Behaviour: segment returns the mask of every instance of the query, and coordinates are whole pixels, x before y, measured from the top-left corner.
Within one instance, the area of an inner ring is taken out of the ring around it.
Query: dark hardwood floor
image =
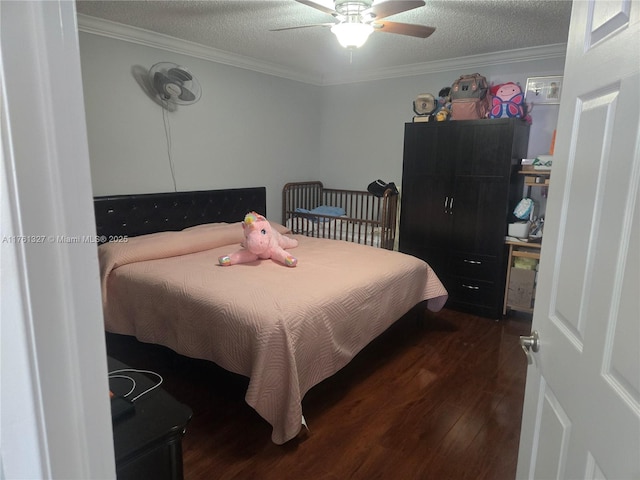
[[[466,479],[507,480],[515,477],[527,361],[518,343],[518,337],[530,332],[530,318],[524,317],[495,321],[445,309],[438,313],[415,311],[405,316],[365,349],[344,369],[312,389],[304,398],[303,411],[309,426],[309,433],[280,446],[271,443],[269,425],[243,401],[248,379],[224,371],[209,362],[185,358],[161,347],[139,343],[130,337],[107,335],[108,353],[133,367],[151,369],[164,376],[164,389],[193,409],[194,414],[183,441],[184,475],[186,480],[237,479],[341,479]]]

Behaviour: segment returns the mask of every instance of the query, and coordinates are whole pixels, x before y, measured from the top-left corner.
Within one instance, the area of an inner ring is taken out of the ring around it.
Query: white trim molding
[[[147,30],[78,13],[78,31],[120,40],[236,67],[319,86],[335,85],[404,77],[449,71],[465,70],[503,64],[565,57],[566,44],[555,44],[449,59],[365,72],[355,76],[351,73],[349,77],[333,76],[319,76],[223,51],[221,50]]]
[[[65,238],[95,234],[95,225],[78,40],[74,3],[67,0],[22,2],[3,2],[0,29],[2,130],[0,151],[3,172],[2,213],[2,288],[9,287],[9,295],[2,297],[1,432],[1,478],[93,478],[110,479],[116,477],[107,373],[107,361],[96,243],[68,243]]]
[[[437,73],[442,72],[467,70],[472,71],[495,65],[509,64],[539,60],[558,58],[564,58],[567,44],[555,44],[536,47],[524,48],[471,56],[414,64],[362,73],[357,80],[350,79],[348,82],[338,77],[331,79],[325,77],[323,85],[331,85],[388,79]]]
[[[196,58],[245,69],[306,83],[317,84],[317,78],[270,63],[264,62],[251,58],[234,54],[210,47],[147,30],[85,15],[78,13],[78,31],[159,49]]]

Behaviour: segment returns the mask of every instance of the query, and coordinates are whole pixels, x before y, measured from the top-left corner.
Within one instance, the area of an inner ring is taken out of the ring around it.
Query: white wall
[[[478,71],[495,83],[514,81],[525,85],[528,77],[563,74],[564,55],[546,55],[543,60],[513,61],[513,55],[504,64],[496,57],[478,64],[476,59],[461,61],[428,74],[342,85],[316,86],[120,40],[81,32],[80,41],[93,186],[95,195],[173,191],[161,108],[148,98],[134,79],[133,69],[149,69],[157,61],[170,61],[187,66],[199,78],[203,91],[201,101],[168,114],[178,190],[242,187],[263,185],[267,187],[267,215],[274,220],[280,220],[282,185],[290,181],[316,179],[331,187],[365,189],[369,182],[378,178],[401,185],[404,123],[413,118],[412,102],[418,93],[437,93],[443,86],[450,86],[459,75]],[[533,122],[530,139],[529,156],[547,153],[557,118],[558,106],[538,106],[532,112]]]
[[[94,195],[164,192],[173,191],[162,108],[146,96],[134,77],[134,70],[148,69],[157,62],[167,61],[186,66],[200,81],[203,93],[199,102],[168,113],[173,159],[178,190],[191,190],[259,186],[267,187],[267,214],[276,220],[280,219],[282,186],[287,182],[317,178],[319,171],[317,166],[320,118],[318,112],[321,101],[319,87],[136,44],[80,32],[81,56]]]
[[[367,82],[356,84],[323,87],[322,98],[323,120],[320,133],[323,139],[320,150],[320,179],[327,185],[349,188],[365,188],[370,181],[380,178],[388,182],[393,181],[400,187],[402,175],[402,163],[404,124],[411,121],[413,115],[412,102],[419,93],[431,93],[437,96],[440,88],[451,85],[460,74],[479,72],[491,83],[497,84],[509,81],[518,82],[524,86],[528,77],[563,74],[564,57],[551,59],[484,67],[471,66],[465,70],[454,70],[424,75]],[[558,104],[533,107],[529,147],[529,156],[547,153],[557,120]]]

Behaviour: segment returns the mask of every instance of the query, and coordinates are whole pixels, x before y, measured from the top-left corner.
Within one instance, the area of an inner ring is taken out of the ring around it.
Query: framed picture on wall
[[[527,103],[536,104],[559,104],[562,90],[562,86],[563,76],[545,76],[543,77],[531,77],[527,79],[525,98]]]

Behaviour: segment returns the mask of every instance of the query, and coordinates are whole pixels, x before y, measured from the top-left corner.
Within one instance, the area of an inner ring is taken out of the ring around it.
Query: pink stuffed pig
[[[297,264],[297,259],[284,250],[288,248],[293,248],[298,245],[298,241],[282,235],[277,231],[273,229],[265,217],[254,212],[251,212],[246,215],[242,225],[244,231],[245,239],[243,243],[244,248],[237,251],[231,254],[219,257],[219,264],[223,266],[228,266],[241,263],[246,263],[261,259],[273,259],[289,267],[295,267]]]

